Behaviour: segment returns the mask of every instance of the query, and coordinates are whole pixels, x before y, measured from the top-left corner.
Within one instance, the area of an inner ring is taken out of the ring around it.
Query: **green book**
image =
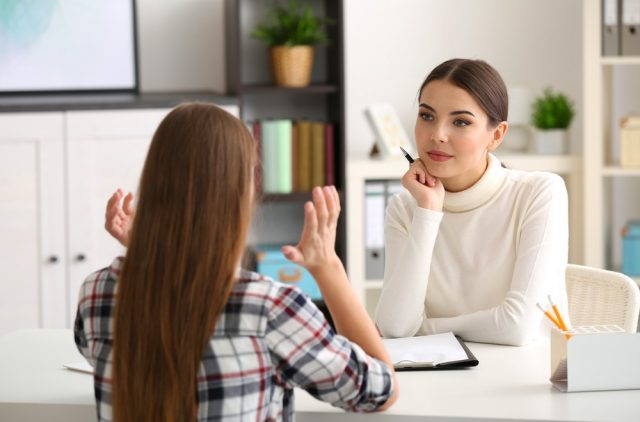
[[[276,191],[279,193],[292,193],[292,120],[277,120],[273,122],[276,128],[276,152],[277,156],[276,161],[277,165],[276,176]]]

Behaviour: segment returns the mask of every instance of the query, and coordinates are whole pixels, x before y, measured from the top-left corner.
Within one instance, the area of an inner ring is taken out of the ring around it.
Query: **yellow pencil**
[[[554,312],[558,322],[560,326],[563,331],[568,331],[568,328],[565,323],[557,307],[553,302],[550,295],[548,295],[548,300]]]
[[[563,331],[564,331],[560,324],[559,323],[551,314],[551,313],[546,310],[538,303],[535,304],[551,322],[559,329]]]

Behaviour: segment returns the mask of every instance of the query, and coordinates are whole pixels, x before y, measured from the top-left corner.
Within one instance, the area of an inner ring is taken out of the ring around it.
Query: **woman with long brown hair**
[[[515,345],[522,345],[534,340],[541,326],[542,313],[535,307],[551,293],[566,315],[567,302],[564,276],[568,252],[568,224],[567,193],[563,180],[557,175],[544,172],[528,172],[504,168],[494,154],[508,130],[508,96],[504,81],[494,68],[482,60],[450,59],[435,67],[420,86],[415,128],[418,156],[402,178],[405,189],[390,201],[385,220],[385,275],[375,320],[383,335],[394,338],[451,331],[469,341]]]
[[[293,386],[304,388],[317,398],[346,409],[368,411],[383,409],[394,403],[397,393],[394,371],[374,326],[351,289],[343,267],[334,250],[336,223],[341,208],[335,187],[314,188],[312,202],[305,203],[305,223],[299,244],[282,248],[288,258],[306,267],[318,283],[340,334],[335,334],[319,311],[301,291],[239,268],[253,208],[253,172],[257,159],[254,141],[241,121],[211,104],[184,104],[171,111],[158,127],[151,143],[141,178],[135,216],[132,209],[132,196],[117,191],[108,203],[106,229],[127,248],[126,258],[116,258],[111,266],[90,275],[82,286],[75,326],[75,340],[81,352],[93,366],[98,420],[135,421],[251,420],[291,420],[293,413]]]

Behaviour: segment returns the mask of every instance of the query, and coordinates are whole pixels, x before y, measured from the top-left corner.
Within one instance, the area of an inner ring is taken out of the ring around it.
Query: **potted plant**
[[[309,5],[299,4],[297,0],[291,0],[285,4],[275,3],[273,8],[268,15],[268,23],[258,24],[251,36],[268,44],[273,75],[276,85],[290,87],[304,87],[310,83],[314,51],[314,45],[319,44],[328,45],[329,41],[325,29],[326,25],[334,23],[331,19],[327,18],[316,17]]]
[[[543,90],[543,94],[535,99],[532,105],[532,124],[535,129],[533,152],[541,154],[563,154],[567,152],[567,130],[575,114],[573,103],[563,94],[559,92],[554,93],[550,87]]]

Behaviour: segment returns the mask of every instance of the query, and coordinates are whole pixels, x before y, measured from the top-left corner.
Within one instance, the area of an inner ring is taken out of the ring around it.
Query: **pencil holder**
[[[550,344],[550,380],[553,386],[563,392],[611,390],[640,389],[640,365],[636,362],[640,352],[640,333],[627,333],[620,327],[616,325],[597,325],[595,326],[579,326],[565,332],[552,328]]]

